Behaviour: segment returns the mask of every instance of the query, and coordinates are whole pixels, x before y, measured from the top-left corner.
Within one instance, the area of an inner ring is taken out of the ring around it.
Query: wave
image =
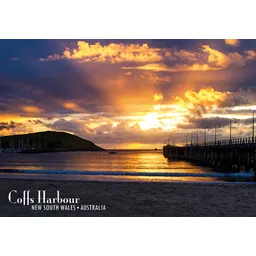
[[[232,178],[249,178],[254,176],[254,173],[219,173],[215,172],[203,173],[192,173],[162,172],[138,172],[116,171],[86,171],[64,170],[19,170],[7,169],[5,170],[1,170],[0,174],[1,173],[11,173],[16,174],[14,173],[41,174],[53,174],[78,175],[86,175],[95,176],[99,175],[112,176],[137,176],[158,177],[199,177]]]

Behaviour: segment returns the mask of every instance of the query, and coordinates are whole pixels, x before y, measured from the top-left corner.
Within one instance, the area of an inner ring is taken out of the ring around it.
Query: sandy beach
[[[178,216],[256,216],[256,184],[249,184],[223,183],[219,184],[175,183],[135,183],[107,182],[54,181],[32,180],[4,179],[0,179],[0,215],[3,216]],[[8,195],[11,190],[15,190],[21,195],[23,190],[30,190],[33,195],[39,190],[47,190],[47,197],[54,197],[58,189],[62,197],[80,197],[80,209],[64,210],[31,210],[31,205],[11,204],[8,200]],[[106,209],[98,210],[103,204]]]

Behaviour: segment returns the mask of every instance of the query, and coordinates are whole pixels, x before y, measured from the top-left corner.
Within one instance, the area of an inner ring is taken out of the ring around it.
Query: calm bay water
[[[161,151],[118,151],[117,155],[112,155],[107,152],[72,152],[56,153],[34,154],[0,154],[0,166],[1,172],[0,177],[4,177],[21,178],[28,177],[36,179],[54,179],[77,180],[117,181],[155,181],[159,182],[178,181],[218,181],[224,179],[221,177],[214,177],[212,169],[205,167],[200,167],[184,161],[169,161],[163,156]],[[164,177],[171,174],[175,177]]]

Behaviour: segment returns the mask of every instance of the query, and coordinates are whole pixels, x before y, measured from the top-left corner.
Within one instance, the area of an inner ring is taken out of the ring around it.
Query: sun
[[[157,128],[161,127],[161,124],[159,120],[158,119],[158,114],[154,112],[152,113],[146,114],[143,118],[143,120],[138,122],[139,126],[140,126],[141,130],[148,130],[153,128]]]

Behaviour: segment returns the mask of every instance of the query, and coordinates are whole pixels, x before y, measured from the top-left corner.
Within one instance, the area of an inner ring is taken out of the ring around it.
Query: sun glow
[[[138,122],[139,125],[142,130],[146,130],[154,128],[157,128],[161,127],[161,123],[159,122],[157,113],[153,112],[148,114],[143,117],[143,121]]]
[[[183,122],[183,115],[177,115],[177,113],[173,113],[167,112],[169,113],[160,114],[156,112],[146,114],[143,118],[142,116],[142,121],[137,122],[140,127],[142,131],[153,129],[161,129],[164,131],[174,129],[176,128],[178,123]]]

